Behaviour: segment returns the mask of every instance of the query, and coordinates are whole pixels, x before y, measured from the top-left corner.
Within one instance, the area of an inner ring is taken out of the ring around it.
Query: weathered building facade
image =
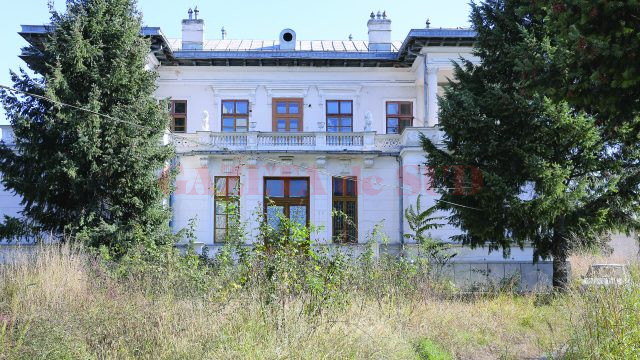
[[[311,237],[316,243],[331,246],[357,246],[367,241],[375,225],[379,225],[389,239],[388,250],[410,247],[403,235],[410,231],[403,212],[421,196],[423,208],[434,205],[439,197],[430,182],[420,141],[421,134],[438,143],[443,136],[438,127],[438,97],[453,72],[452,62],[462,58],[478,61],[472,54],[475,32],[465,29],[413,29],[400,41],[392,41],[391,20],[383,13],[371,14],[367,22],[368,40],[299,41],[294,30],[283,29],[278,40],[230,40],[223,29],[220,39],[205,40],[205,22],[190,11],[187,19],[182,20],[182,39],[167,39],[160,28],[148,27],[142,29],[142,35],[152,40],[147,69],[158,73],[156,97],[170,100],[171,128],[167,140],[175,144],[180,172],[169,202],[173,210],[172,226],[176,229],[184,228],[195,218],[197,242],[213,251],[224,243],[230,220],[226,206],[232,202],[239,206],[241,217],[251,235],[258,229],[256,211],[275,223],[278,212],[302,224],[318,227]],[[454,260],[467,281],[472,278],[475,271],[499,278],[520,272],[525,283],[535,283],[550,277],[551,269],[549,263],[532,264],[532,249],[513,249],[507,258],[500,252],[460,247]],[[23,26],[21,35],[32,44],[40,44],[47,29],[43,26]],[[434,238],[447,241],[460,230],[447,225],[432,232]],[[0,211],[11,214],[18,210],[11,195],[0,193],[3,203]],[[354,224],[332,215],[336,210],[344,213]],[[4,127],[3,140],[10,141],[10,128]]]

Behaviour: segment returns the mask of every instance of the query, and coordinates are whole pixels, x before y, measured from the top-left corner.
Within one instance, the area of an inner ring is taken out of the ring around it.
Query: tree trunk
[[[569,274],[569,267],[567,261],[569,245],[566,233],[564,217],[560,217],[556,221],[554,225],[553,243],[552,244],[551,254],[553,258],[553,285],[554,289],[565,290],[568,284]]]

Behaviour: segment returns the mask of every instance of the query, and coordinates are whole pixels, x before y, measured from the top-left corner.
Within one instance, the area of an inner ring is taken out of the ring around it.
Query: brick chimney
[[[189,9],[188,12],[188,19],[182,19],[182,50],[202,50],[204,41],[204,19],[198,19],[199,11],[196,6],[195,10]]]
[[[391,20],[387,18],[386,11],[381,12],[379,10],[376,15],[371,11],[370,18],[367,23],[368,30],[369,46],[369,51],[391,51]]]

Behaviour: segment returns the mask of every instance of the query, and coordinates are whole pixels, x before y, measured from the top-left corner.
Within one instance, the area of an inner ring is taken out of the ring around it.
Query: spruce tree
[[[0,167],[4,186],[22,197],[24,206],[22,223],[27,223],[36,230],[67,239],[80,237],[93,246],[107,245],[115,254],[122,254],[133,244],[143,239],[163,242],[167,240],[169,213],[162,203],[163,195],[157,177],[172,156],[172,149],[162,145],[161,140],[169,120],[165,105],[154,98],[156,73],[144,69],[150,47],[149,41],[140,36],[141,18],[133,0],[68,0],[65,13],[58,13],[51,7],[51,22],[43,50],[29,46],[23,51],[31,55],[29,64],[38,76],[32,77],[24,72],[11,74],[15,89],[45,97],[54,101],[4,90],[0,97],[15,133],[16,151],[0,144]],[[6,219],[5,223],[15,225],[16,219]]]
[[[507,253],[511,247],[534,246],[534,260],[553,258],[553,286],[558,287],[566,286],[568,274],[566,260],[573,245],[594,246],[606,239],[610,230],[638,228],[638,176],[629,170],[629,159],[613,148],[604,126],[588,113],[578,111],[561,98],[550,98],[529,83],[532,77],[552,79],[550,74],[533,73],[528,65],[548,44],[549,35],[544,25],[544,12],[528,1],[506,0],[488,0],[480,4],[472,4],[471,22],[477,36],[474,52],[482,61],[478,66],[464,60],[454,71],[455,78],[446,88],[444,95],[440,100],[440,125],[445,134],[444,151],[423,137],[423,146],[428,153],[427,165],[432,169],[436,185],[442,195],[441,208],[451,212],[450,221],[466,231],[458,239],[470,246],[487,246],[493,250],[501,249]],[[472,166],[480,170],[483,179],[474,178],[468,173],[463,176],[451,170],[454,165]],[[467,189],[448,189],[464,183]],[[545,87],[554,87],[554,83],[546,82]]]
[[[545,53],[553,55],[553,64],[558,70],[554,80],[558,86],[554,87],[553,96],[563,98],[578,108],[597,115],[601,122],[605,123],[612,134],[620,138],[632,135],[629,141],[639,141],[636,136],[640,129],[640,66],[637,60],[640,54],[640,2],[633,0],[566,0],[561,2],[546,0],[534,4],[544,16],[543,23],[547,33],[553,37],[549,39],[550,48]]]

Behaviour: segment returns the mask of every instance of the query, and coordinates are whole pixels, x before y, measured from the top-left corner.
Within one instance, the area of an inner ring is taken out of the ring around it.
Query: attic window
[[[292,41],[293,37],[293,35],[289,32],[287,32],[283,34],[283,39],[288,42]]]

